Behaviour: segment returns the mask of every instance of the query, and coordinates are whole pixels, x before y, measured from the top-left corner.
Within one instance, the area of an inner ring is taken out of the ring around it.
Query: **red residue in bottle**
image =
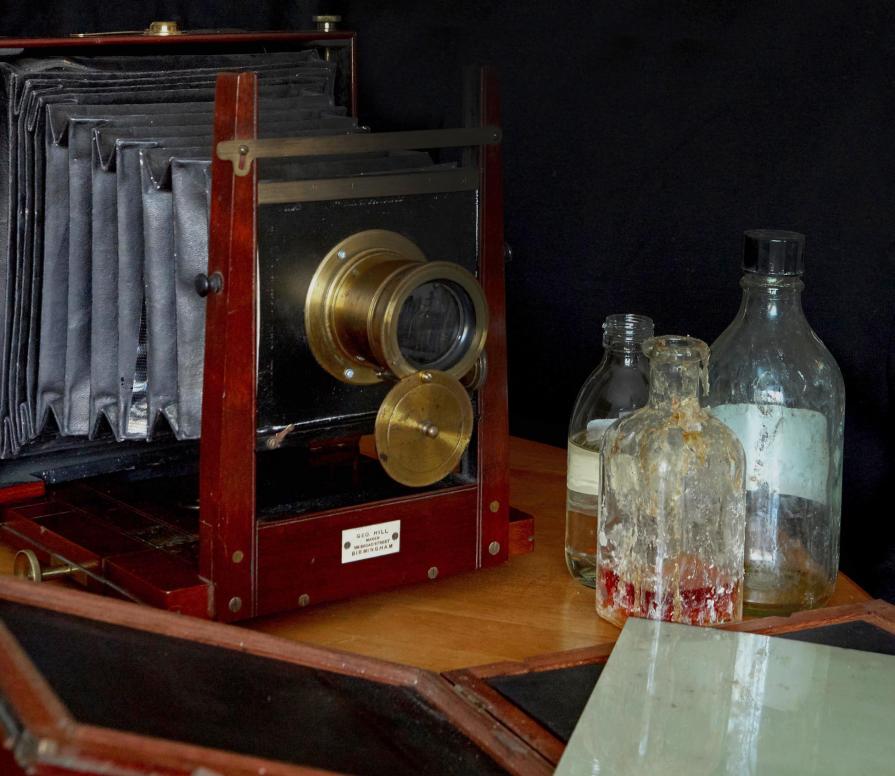
[[[740,584],[717,584],[680,590],[680,613],[675,617],[675,591],[670,589],[663,596],[661,602],[657,602],[655,591],[649,590],[642,591],[637,601],[635,586],[632,582],[623,582],[612,569],[603,569],[600,574],[600,583],[598,590],[603,608],[617,611],[621,619],[632,616],[701,625],[713,624],[732,621],[739,618]]]

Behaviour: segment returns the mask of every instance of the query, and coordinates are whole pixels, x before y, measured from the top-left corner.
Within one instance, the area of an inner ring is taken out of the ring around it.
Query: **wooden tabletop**
[[[504,566],[326,605],[250,622],[244,626],[283,637],[439,671],[505,660],[513,660],[615,640],[620,631],[595,615],[594,592],[571,579],[564,564],[565,450],[515,438],[511,440],[511,505],[535,515],[535,552],[513,558]],[[841,573],[830,605],[863,602],[871,597]],[[11,573],[12,553],[0,545],[0,573]]]

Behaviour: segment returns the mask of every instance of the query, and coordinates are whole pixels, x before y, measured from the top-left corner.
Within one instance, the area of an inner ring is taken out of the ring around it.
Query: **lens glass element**
[[[475,331],[475,311],[472,300],[466,290],[456,283],[446,280],[436,280],[421,284],[408,296],[401,309],[398,320],[398,345],[404,358],[416,369],[429,369],[447,370],[461,360],[467,351]]]

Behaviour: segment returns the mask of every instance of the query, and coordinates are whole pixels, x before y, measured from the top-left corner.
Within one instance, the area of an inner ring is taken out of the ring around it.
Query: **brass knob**
[[[79,570],[77,566],[68,564],[43,568],[35,553],[31,550],[26,549],[17,551],[14,561],[14,576],[38,583],[50,578],[69,575]]]
[[[181,34],[179,27],[178,22],[174,21],[153,21],[145,32],[146,35],[155,36],[168,36]]]
[[[337,30],[339,24],[342,20],[342,16],[338,15],[315,15],[311,18],[315,24],[318,31],[329,32]]]
[[[305,308],[305,325],[310,349],[320,365],[340,381],[360,385],[375,383],[390,375],[398,380],[423,370],[436,370],[458,379],[472,371],[485,345],[488,323],[488,308],[484,293],[473,275],[458,264],[445,261],[428,261],[418,247],[404,236],[387,230],[370,230],[354,234],[333,247],[318,267],[308,289]]]

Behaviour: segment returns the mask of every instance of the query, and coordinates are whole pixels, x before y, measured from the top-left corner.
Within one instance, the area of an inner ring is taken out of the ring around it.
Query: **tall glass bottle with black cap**
[[[565,558],[571,576],[590,588],[595,586],[595,563],[597,519],[599,508],[602,439],[607,428],[616,420],[643,406],[649,398],[649,363],[643,352],[642,343],[653,335],[653,320],[647,316],[635,314],[614,314],[608,316],[603,325],[603,358],[586,380],[579,393],[570,419],[568,453]]]
[[[808,324],[801,305],[805,235],[788,231],[758,230],[745,232],[741,306],[734,320],[711,347],[709,404],[714,414],[736,432],[746,452],[746,485],[745,610],[754,614],[782,614],[823,605],[832,594],[838,569],[845,390],[837,362]]]

